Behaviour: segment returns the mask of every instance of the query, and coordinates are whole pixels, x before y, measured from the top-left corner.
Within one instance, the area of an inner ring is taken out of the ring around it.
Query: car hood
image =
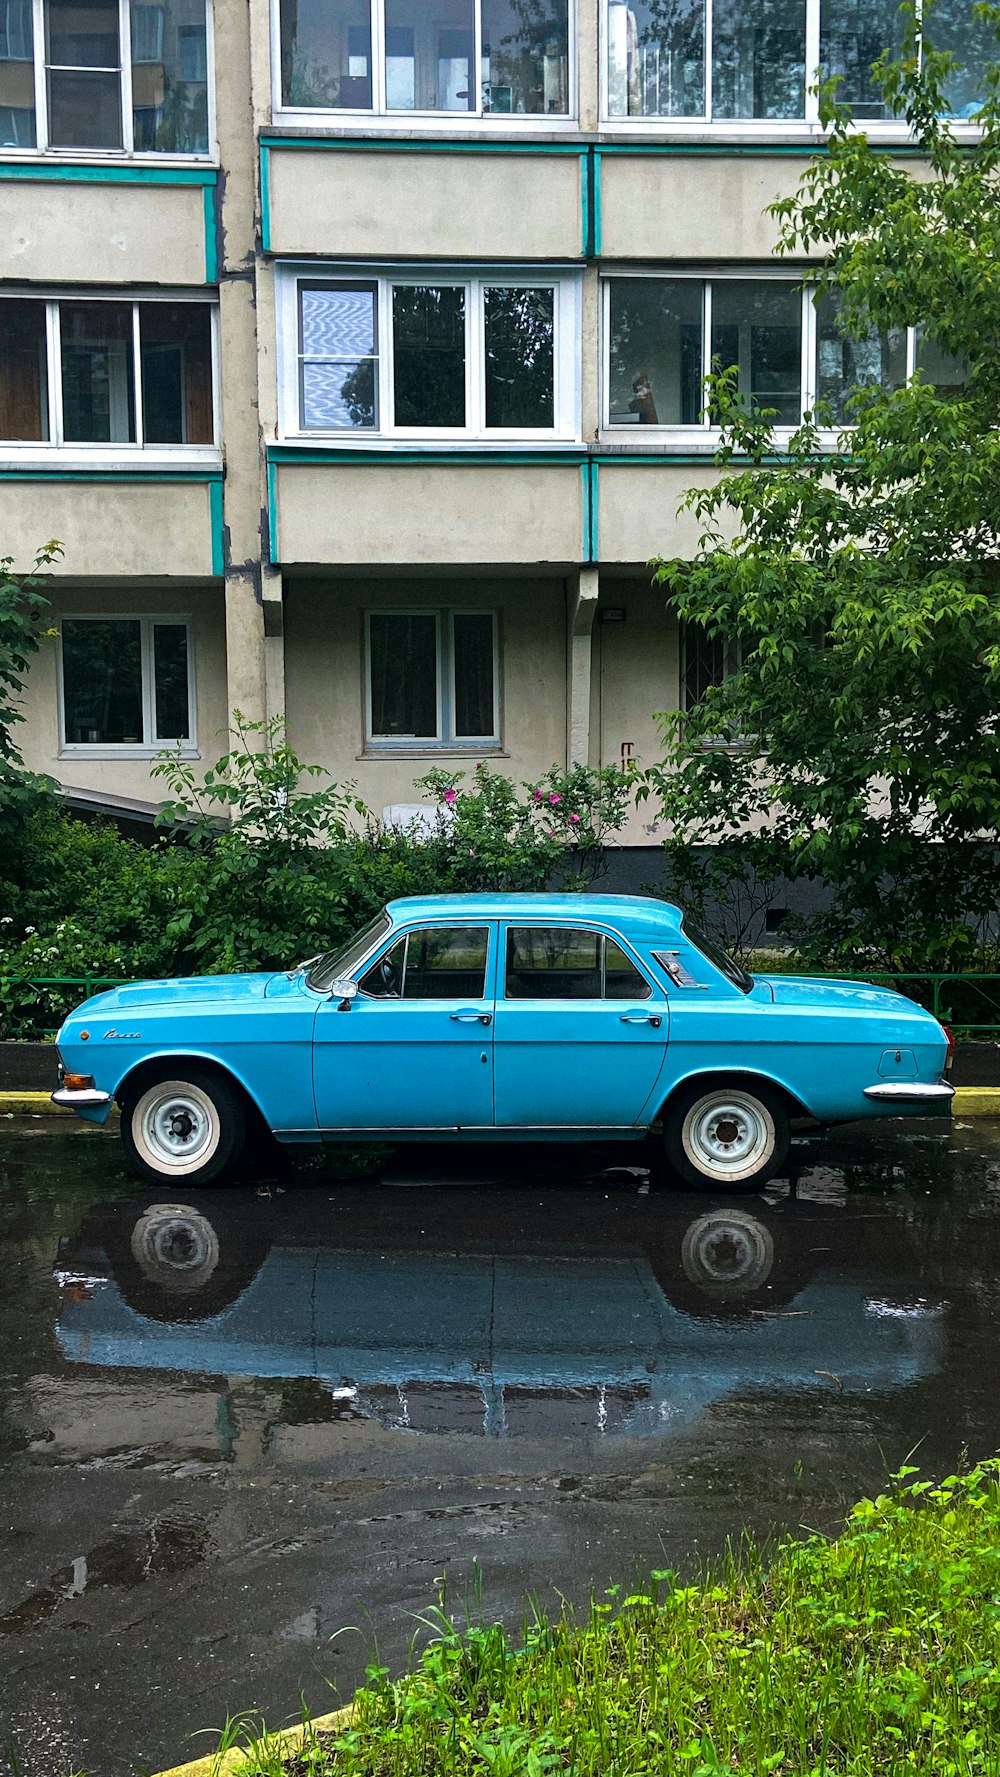
[[[834,980],[805,976],[759,975],[755,976],[755,985],[764,985],[769,988],[774,1002],[779,1005],[803,1005],[831,1011],[839,1008],[892,1013],[897,1015],[910,1013],[937,1021],[914,1001],[894,990],[847,980]]]
[[[285,973],[246,973],[154,980],[128,984],[98,995],[86,1002],[88,1012],[120,1010],[124,1012],[152,1006],[168,1008],[199,1004],[236,1004],[276,997],[301,991],[297,977],[291,982]]]

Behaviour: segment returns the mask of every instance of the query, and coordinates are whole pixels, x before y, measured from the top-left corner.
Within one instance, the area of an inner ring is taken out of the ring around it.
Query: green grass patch
[[[437,1636],[409,1675],[394,1683],[382,1667],[370,1668],[351,1729],[330,1740],[315,1736],[285,1765],[275,1748],[249,1756],[247,1777],[625,1777],[733,1777],[734,1771],[779,1777],[1000,1774],[1000,1465],[992,1461],[936,1486],[903,1468],[883,1495],[856,1504],[839,1539],[784,1540],[768,1563],[749,1541],[696,1586],[663,1571],[630,1595],[616,1590],[593,1602],[586,1620],[531,1618],[516,1648],[500,1625],[459,1627],[440,1611],[431,1613]]]

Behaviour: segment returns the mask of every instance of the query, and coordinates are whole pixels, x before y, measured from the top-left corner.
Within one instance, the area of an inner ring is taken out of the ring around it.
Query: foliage
[[[643,791],[658,798],[675,844],[729,842],[733,856],[758,831],[787,853],[789,874],[823,877],[831,902],[801,938],[810,952],[848,963],[874,958],[888,967],[970,966],[1000,900],[1000,865],[995,844],[1000,828],[1000,370],[1000,67],[988,71],[979,142],[959,145],[946,118],[954,59],[933,49],[934,15],[925,8],[923,54],[911,6],[901,58],[876,63],[873,75],[893,116],[905,118],[927,161],[926,177],[874,148],[836,102],[836,81],[821,90],[829,151],[811,162],[795,195],[774,205],[786,253],[828,255],[815,283],[839,301],[843,330],[856,339],[917,323],[941,351],[965,357],[966,384],[939,388],[917,376],[905,387],[858,387],[848,400],[850,425],[831,435],[819,406],[780,451],[768,415],[741,406],[731,370],[713,375],[709,397],[723,419],[718,481],[685,496],[703,531],[694,560],[659,562],[656,573],[680,619],[743,646],[743,668],[683,715],[661,716],[667,756],[649,775]],[[1000,11],[976,8],[995,38]]]
[[[1000,1699],[1000,1473],[994,1461],[935,1486],[904,1467],[883,1494],[856,1504],[839,1539],[786,1540],[768,1566],[750,1541],[699,1584],[682,1584],[674,1572],[661,1571],[632,1593],[613,1586],[579,1626],[566,1608],[554,1621],[535,1613],[524,1625],[521,1648],[514,1648],[499,1623],[461,1629],[439,1609],[431,1614],[436,1636],[411,1674],[394,1683],[383,1666],[371,1665],[350,1726],[327,1738],[307,1729],[304,1749],[283,1765],[276,1742],[246,1754],[245,1777],[499,1777],[609,1777],[724,1777],[737,1770],[783,1777],[868,1777],[872,1771],[905,1772],[911,1777],[983,1777],[996,1771],[996,1714]]]
[[[51,540],[37,553],[34,572],[28,575],[15,574],[12,557],[0,558],[0,835],[9,841],[12,824],[44,794],[54,788],[49,781],[27,771],[11,730],[24,719],[19,703],[30,662],[40,646],[47,603],[40,590],[41,576],[61,552],[59,543]]]

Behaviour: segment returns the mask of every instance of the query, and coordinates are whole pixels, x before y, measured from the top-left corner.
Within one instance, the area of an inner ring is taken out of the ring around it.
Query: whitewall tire
[[[790,1138],[788,1113],[778,1094],[761,1085],[722,1080],[687,1087],[671,1102],[665,1122],[664,1139],[668,1161],[688,1186],[697,1189],[746,1190],[761,1186],[781,1168],[787,1156]]]
[[[210,1070],[176,1065],[169,1073],[152,1080],[148,1075],[130,1092],[126,1092],[122,1108],[122,1134],[126,1155],[133,1169],[154,1182],[183,1181],[190,1184],[214,1182],[230,1175],[242,1150],[246,1133],[246,1118],[240,1095],[225,1079]]]

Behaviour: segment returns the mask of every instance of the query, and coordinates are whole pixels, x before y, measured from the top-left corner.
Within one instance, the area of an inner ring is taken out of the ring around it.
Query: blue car
[[[895,992],[847,982],[746,974],[670,904],[646,896],[497,894],[434,896],[393,901],[351,943],[284,972],[165,980],[125,986],[90,999],[68,1017],[58,1034],[61,1080],[53,1100],[100,1124],[118,1103],[125,1151],[133,1170],[155,1182],[218,1183],[233,1176],[262,1127],[284,1143],[369,1139],[662,1139],[670,1166],[690,1188],[757,1188],[784,1166],[793,1118],[832,1124],[877,1115],[919,1114],[947,1103],[948,1033],[929,1012]]]

